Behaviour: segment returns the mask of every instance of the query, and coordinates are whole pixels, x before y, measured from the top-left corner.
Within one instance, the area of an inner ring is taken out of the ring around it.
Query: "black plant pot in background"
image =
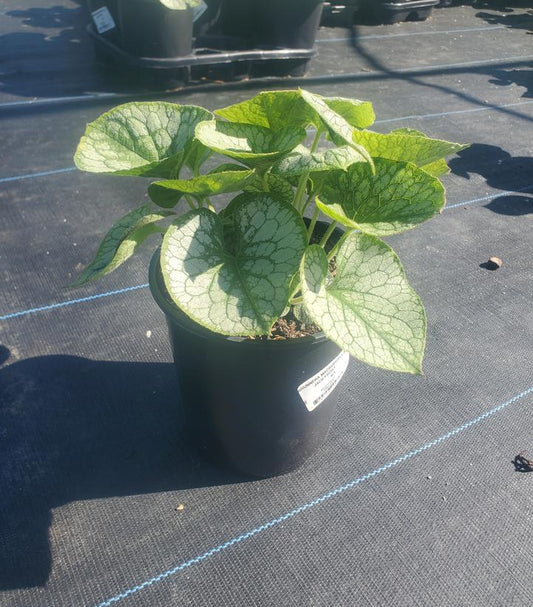
[[[314,45],[321,18],[323,5],[323,0],[222,0],[222,8],[218,26],[221,33],[232,36],[245,37],[251,48],[261,48],[268,49],[279,48],[312,50]],[[257,63],[253,75],[298,76],[305,75],[310,59],[298,59],[268,60]]]
[[[150,57],[159,58],[188,56],[192,51],[193,29],[193,9],[171,10],[152,0],[119,0],[118,7],[118,24],[121,35],[121,47],[127,52],[138,57]]]
[[[256,0],[252,3],[256,27],[257,43],[261,46],[266,46],[309,49],[313,48],[321,18],[323,4],[321,0]]]
[[[321,333],[302,338],[278,341],[227,337],[211,332],[191,320],[176,307],[166,291],[161,273],[158,250],[154,256],[150,268],[150,287],[155,300],[166,316],[185,416],[188,437],[213,461],[254,477],[269,477],[288,472],[298,467],[317,451],[327,435],[337,399],[334,388],[328,395],[328,390],[340,379],[348,363],[348,356]],[[302,385],[310,380],[313,385],[310,390]],[[298,388],[306,390],[306,403]]]
[[[190,55],[192,51],[193,31],[193,9],[181,10],[172,10],[165,7],[156,0],[89,0],[89,10],[98,35],[112,43],[133,57],[171,58]],[[104,31],[98,30],[98,21],[95,17],[95,12],[107,9],[115,27],[108,26],[109,19],[101,15],[102,23],[111,28]]]

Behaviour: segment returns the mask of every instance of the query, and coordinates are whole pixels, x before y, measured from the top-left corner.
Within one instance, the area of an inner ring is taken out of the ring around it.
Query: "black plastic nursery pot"
[[[165,314],[178,378],[187,433],[193,443],[215,463],[225,465],[252,477],[268,477],[286,473],[299,467],[320,448],[328,432],[337,401],[336,387],[348,364],[348,356],[321,333],[297,339],[273,340],[229,337],[211,332],[188,318],[172,301],[165,287],[160,268],[159,251],[152,258],[149,277],[152,296]]]
[[[190,55],[192,51],[193,35],[193,9],[179,10],[172,10],[165,7],[156,0],[89,0],[89,7],[93,23],[97,33],[116,45],[123,51],[135,57],[159,58],[180,57]],[[111,18],[104,12],[107,10]]]

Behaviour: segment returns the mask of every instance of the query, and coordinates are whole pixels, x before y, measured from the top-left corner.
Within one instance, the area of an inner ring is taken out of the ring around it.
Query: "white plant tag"
[[[203,14],[206,10],[207,10],[208,6],[204,0],[201,0],[199,5],[194,7],[193,10],[193,21],[196,22]]]
[[[94,23],[98,33],[101,34],[106,32],[116,27],[116,25],[111,14],[106,6],[102,6],[102,7],[91,13],[92,17]]]
[[[337,385],[344,374],[347,368],[349,361],[349,354],[346,352],[341,352],[338,356],[319,372],[298,387],[298,391],[308,410],[313,411],[317,406],[321,404]]]

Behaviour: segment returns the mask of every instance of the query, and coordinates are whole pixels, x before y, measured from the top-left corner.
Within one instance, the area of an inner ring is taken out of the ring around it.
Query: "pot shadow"
[[[514,157],[500,147],[487,144],[474,143],[468,148],[461,151],[448,162],[450,169],[453,173],[466,179],[470,179],[471,174],[478,174],[485,178],[487,185],[494,188],[507,191],[503,195],[495,197],[485,206],[493,212],[510,216],[524,215],[533,212],[533,197],[526,193],[533,192],[533,157]],[[513,194],[524,191],[524,195]]]
[[[50,575],[52,560],[48,538],[52,509],[73,501],[168,491],[241,482],[249,480],[213,466],[202,459],[188,446],[184,433],[173,364],[95,361],[73,356],[44,356],[13,363],[0,369],[0,574],[0,591],[44,585]]]

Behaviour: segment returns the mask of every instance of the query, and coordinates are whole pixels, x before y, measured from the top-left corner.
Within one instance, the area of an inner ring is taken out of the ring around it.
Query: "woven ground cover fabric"
[[[384,70],[375,77],[361,71],[359,79],[320,82],[318,77],[371,65],[349,42],[322,42],[306,88],[320,94],[373,100],[381,131],[408,125],[444,139],[472,142],[473,146],[451,161],[452,173],[444,178],[449,207],[421,229],[388,238],[427,308],[428,338],[423,377],[395,375],[352,361],[339,386],[339,407],[325,445],[303,468],[279,478],[251,481],[209,465],[186,446],[164,320],[146,288],[148,252],[101,283],[70,292],[62,289],[80,265],[87,262],[111,212],[116,218],[143,199],[145,183],[70,171],[72,152],[87,122],[115,104],[111,99],[78,104],[1,106],[5,103],[29,101],[31,74],[1,93],[0,256],[3,283],[0,295],[0,599],[2,607],[132,606],[351,605],[529,605],[533,590],[532,474],[517,472],[512,460],[521,452],[533,457],[533,336],[532,237],[533,205],[531,68],[487,64],[487,60],[528,56],[527,12],[481,11],[470,6],[434,10],[431,21],[363,29],[367,37],[365,49]],[[183,91],[167,99],[212,107],[239,102],[263,87],[252,85]],[[411,68],[445,64],[442,57],[429,57],[428,50],[447,48],[449,65],[465,62],[465,48],[482,67],[446,68],[409,75],[393,73],[409,39]],[[321,39],[351,38],[344,30],[321,30]],[[492,272],[483,265],[494,254],[503,260],[503,267]],[[498,28],[468,36],[452,29]],[[11,32],[2,14],[2,34]],[[69,92],[85,94],[74,82]],[[67,9],[78,10],[79,4],[64,2]]]

